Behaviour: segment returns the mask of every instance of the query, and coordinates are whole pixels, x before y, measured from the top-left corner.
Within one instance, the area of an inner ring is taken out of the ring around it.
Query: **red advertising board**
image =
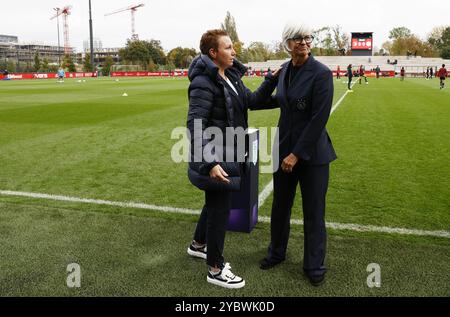
[[[172,72],[166,71],[149,72],[139,71],[130,71],[126,72],[120,71],[116,71],[118,72],[111,72],[111,77],[164,77],[175,76],[173,77],[182,76],[187,76],[187,71],[170,71]]]
[[[395,75],[395,71],[381,71],[380,74],[381,77],[394,77]],[[376,77],[376,72],[374,71],[365,71],[365,76],[368,77]],[[346,75],[346,71],[342,71],[341,69],[340,74],[341,78],[342,77]],[[333,76],[336,76],[337,74],[337,70],[333,70]]]
[[[181,71],[170,71],[144,72],[140,71],[122,72],[111,72],[111,77],[170,77],[180,77],[187,76],[187,71],[179,70]],[[20,79],[52,79],[57,78],[57,73],[13,73],[9,74],[7,79],[13,80]],[[97,72],[72,73],[66,72],[65,74],[65,78],[78,78],[97,77]],[[5,76],[0,74],[0,79],[6,79]]]
[[[55,73],[11,73],[13,74],[9,74],[7,78],[3,75],[0,75],[0,79],[6,79],[12,80],[21,79],[52,79],[57,78],[57,74]],[[95,72],[90,72],[72,73],[66,72],[65,74],[65,78],[80,78],[97,77],[97,73]]]

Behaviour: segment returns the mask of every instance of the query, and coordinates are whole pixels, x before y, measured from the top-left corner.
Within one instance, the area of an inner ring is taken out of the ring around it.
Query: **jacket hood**
[[[195,77],[201,75],[206,75],[212,79],[217,80],[218,73],[219,69],[218,67],[211,59],[208,55],[201,54],[194,59],[189,67],[188,73],[188,77],[191,82]],[[239,60],[234,59],[233,66],[226,70],[237,74],[241,78],[246,73],[247,69],[243,64],[238,61]]]

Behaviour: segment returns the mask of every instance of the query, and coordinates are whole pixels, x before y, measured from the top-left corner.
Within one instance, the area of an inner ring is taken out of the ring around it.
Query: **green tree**
[[[311,50],[314,55],[335,56],[345,54],[350,51],[350,40],[348,34],[344,32],[340,26],[337,25],[332,27],[328,26],[322,27],[313,31],[314,38],[313,45]]]
[[[114,61],[112,57],[113,56],[107,56],[105,59],[105,61],[102,68],[102,74],[105,76],[109,76],[112,65],[114,65]]]
[[[234,18],[228,10],[224,21],[221,25],[221,29],[226,31],[228,33],[233,44],[234,49],[236,53],[236,57],[241,60],[242,58],[243,49],[244,43],[239,40],[239,37],[237,32],[236,23]]]
[[[437,26],[439,27],[434,27],[428,35],[427,40],[436,50],[440,50],[442,49],[444,45],[443,40],[444,32],[447,28],[444,26]],[[450,27],[446,27],[449,28],[450,28]]]
[[[444,47],[441,51],[440,57],[444,59],[450,59],[450,46],[445,46],[447,47]]]
[[[313,46],[311,50],[313,55],[323,55],[327,56],[334,55],[338,55],[338,51],[337,47],[334,42],[331,32],[332,32],[332,27],[326,26],[313,31],[314,39]]]
[[[165,65],[166,70],[171,71],[172,71],[176,68],[173,62],[168,58],[167,60],[166,67]]]
[[[40,52],[36,51],[34,57],[34,71],[37,72],[39,71],[41,67],[41,63],[39,53]]]
[[[450,26],[448,27],[446,27],[444,31],[442,33],[442,43],[443,47],[445,47],[450,46]]]
[[[389,39],[393,40],[397,40],[397,39],[410,37],[412,34],[410,30],[408,28],[404,27],[394,27],[389,33]]]
[[[382,48],[387,55],[391,54],[392,47],[392,43],[391,41],[387,41],[382,44]]]
[[[122,60],[130,61],[133,64],[139,64],[145,67],[148,63],[150,59],[150,54],[147,46],[145,42],[140,40],[130,40],[130,38],[127,42],[126,47],[120,50],[119,49],[119,54]]]
[[[263,62],[269,60],[272,54],[271,50],[269,45],[262,42],[252,42],[247,49],[246,53],[248,57],[248,61],[252,61]]]
[[[48,70],[48,72],[54,73],[57,72],[59,67],[56,65],[49,65]]]
[[[10,58],[7,63],[7,68],[6,66],[7,71],[11,73],[16,72],[17,68],[17,64],[12,60]]]
[[[446,27],[444,31],[442,33],[442,37],[441,39],[442,43],[442,47],[441,51],[440,56],[445,59],[450,59],[450,27]]]
[[[331,33],[329,28],[327,33],[325,37],[323,40],[323,48],[322,55],[329,56],[333,56],[337,55],[337,50],[333,42],[333,39]]]
[[[178,47],[173,49],[168,53],[168,60],[177,68],[188,68],[193,59],[197,54],[196,50],[187,48]]]
[[[153,72],[157,70],[158,68],[158,66],[154,63],[152,59],[151,58],[148,64],[147,69],[148,71]]]
[[[233,43],[241,42],[240,41],[237,33],[235,20],[231,13],[227,11],[226,17],[225,18],[224,23],[221,24],[221,29],[225,30],[229,35]]]
[[[83,70],[86,72],[91,72],[93,69],[90,59],[90,53],[86,53],[83,62]]]
[[[234,43],[233,42],[233,46],[236,53],[236,58],[240,60],[243,52],[243,43],[239,41]]]
[[[416,54],[420,56],[429,57],[434,57],[438,55],[438,52],[427,42],[422,41],[416,35],[412,35],[403,38],[399,38],[393,41],[390,50],[391,55],[407,55],[408,52]]]
[[[65,56],[64,54],[63,64],[65,69],[70,72],[75,72],[76,70],[72,57],[68,54],[66,54]]]
[[[128,40],[125,48],[119,50],[119,54],[121,58],[125,63],[129,62],[140,65],[146,69],[147,69],[151,60],[154,63],[162,65],[166,63],[166,57],[163,49],[159,40],[153,40],[148,41],[140,40]]]
[[[166,62],[166,56],[159,40],[155,40],[153,39],[149,41],[143,41],[146,45],[149,52],[150,59],[155,63],[160,65],[164,65]]]
[[[335,49],[338,51],[338,55],[342,55],[342,53],[345,53],[350,51],[350,39],[348,34],[342,31],[341,26],[337,25],[331,28],[331,29],[333,33],[333,37]]]
[[[42,62],[41,69],[44,72],[48,72],[49,70],[49,62],[47,58],[44,58]]]
[[[314,38],[313,43],[313,47],[316,51],[320,53],[323,47],[324,42],[327,35],[328,32],[329,34],[329,29],[331,29],[327,26],[314,30],[313,32]]]
[[[270,59],[280,60],[285,59],[290,57],[289,53],[285,50],[281,42],[276,42],[272,51],[270,55]]]

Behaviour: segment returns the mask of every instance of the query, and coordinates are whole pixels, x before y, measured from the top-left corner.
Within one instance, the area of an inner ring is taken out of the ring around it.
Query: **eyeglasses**
[[[301,36],[297,36],[293,38],[291,38],[289,39],[293,41],[297,44],[301,44],[305,39],[306,44],[309,44],[313,42],[314,36],[310,35],[308,35],[303,37]]]

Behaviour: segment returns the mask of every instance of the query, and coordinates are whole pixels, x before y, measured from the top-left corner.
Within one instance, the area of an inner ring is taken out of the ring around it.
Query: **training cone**
[[[123,96],[125,97],[129,95],[127,93],[123,93],[122,97]]]

